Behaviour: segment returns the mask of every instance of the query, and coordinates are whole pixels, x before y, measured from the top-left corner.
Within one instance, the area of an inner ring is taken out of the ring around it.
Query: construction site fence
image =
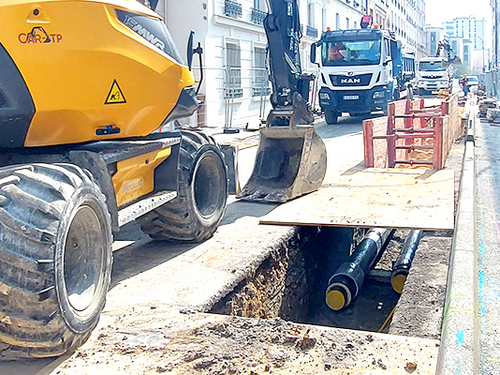
[[[458,104],[458,94],[453,94],[440,104],[424,107],[424,99],[414,100],[402,100],[389,103],[387,116],[363,120],[364,151],[365,166],[379,168],[418,167],[438,170],[443,168],[447,156],[454,142],[463,135],[465,127],[461,117],[460,108]]]

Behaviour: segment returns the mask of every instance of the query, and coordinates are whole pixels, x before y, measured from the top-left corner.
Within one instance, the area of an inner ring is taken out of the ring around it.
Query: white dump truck
[[[424,57],[418,62],[416,84],[419,94],[422,95],[436,93],[443,89],[451,92],[453,79],[453,67],[444,57]]]

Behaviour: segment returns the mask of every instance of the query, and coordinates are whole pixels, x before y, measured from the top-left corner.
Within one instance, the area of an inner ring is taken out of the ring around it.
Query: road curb
[[[475,306],[477,293],[475,288],[476,270],[476,256],[474,251],[475,195],[474,137],[474,128],[477,118],[477,109],[469,102],[469,117],[467,133],[465,140],[465,148],[453,243],[448,274],[447,290],[440,347],[437,368],[437,375],[454,375],[477,374],[478,360],[476,351],[478,336],[477,316]]]

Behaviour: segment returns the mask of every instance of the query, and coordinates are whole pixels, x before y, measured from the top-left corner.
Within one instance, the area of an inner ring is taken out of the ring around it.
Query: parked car
[[[467,76],[467,80],[468,86],[478,86],[479,82],[479,81],[477,76]]]

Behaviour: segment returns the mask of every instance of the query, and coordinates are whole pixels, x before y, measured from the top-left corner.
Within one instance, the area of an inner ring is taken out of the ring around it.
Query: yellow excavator
[[[223,217],[227,196],[227,177],[223,155],[213,139],[201,133],[185,131],[154,132],[178,118],[190,116],[198,107],[194,76],[176,48],[161,18],[150,9],[133,0],[80,1],[72,0],[3,0],[0,5],[0,263],[0,359],[26,357],[31,358],[56,356],[72,350],[85,341],[96,324],[104,304],[111,274],[113,234],[130,221],[136,220],[143,231],[154,239],[199,242],[211,237]],[[189,45],[188,61],[192,59],[193,47]]]
[[[113,235],[134,219],[146,234],[157,240],[197,242],[210,238],[217,228],[225,211],[228,187],[227,170],[223,154],[212,138],[200,132],[164,129],[175,120],[190,116],[198,107],[195,80],[190,66],[194,53],[201,53],[201,48],[193,49],[191,37],[188,42],[186,63],[174,44],[163,20],[151,9],[134,0],[2,0],[0,6],[0,360],[51,357],[73,351],[87,339],[96,325],[104,305],[111,275]],[[271,189],[283,189],[282,176],[286,176],[289,191],[294,181],[312,175],[299,160],[306,132],[309,144],[318,137],[309,125],[300,129],[300,123],[310,123],[313,116],[295,86],[291,90],[281,87],[273,102],[272,123],[262,136],[277,144],[287,137],[293,139],[294,145],[274,170],[267,168],[265,173],[256,174],[257,184],[272,185]],[[311,190],[309,181],[306,186],[287,195],[288,199]],[[259,157],[261,167],[275,154]],[[301,173],[286,171],[292,163]],[[262,142],[261,152],[268,152],[267,142]],[[300,78],[300,71],[293,71],[293,79]],[[327,162],[321,151],[316,158]]]

